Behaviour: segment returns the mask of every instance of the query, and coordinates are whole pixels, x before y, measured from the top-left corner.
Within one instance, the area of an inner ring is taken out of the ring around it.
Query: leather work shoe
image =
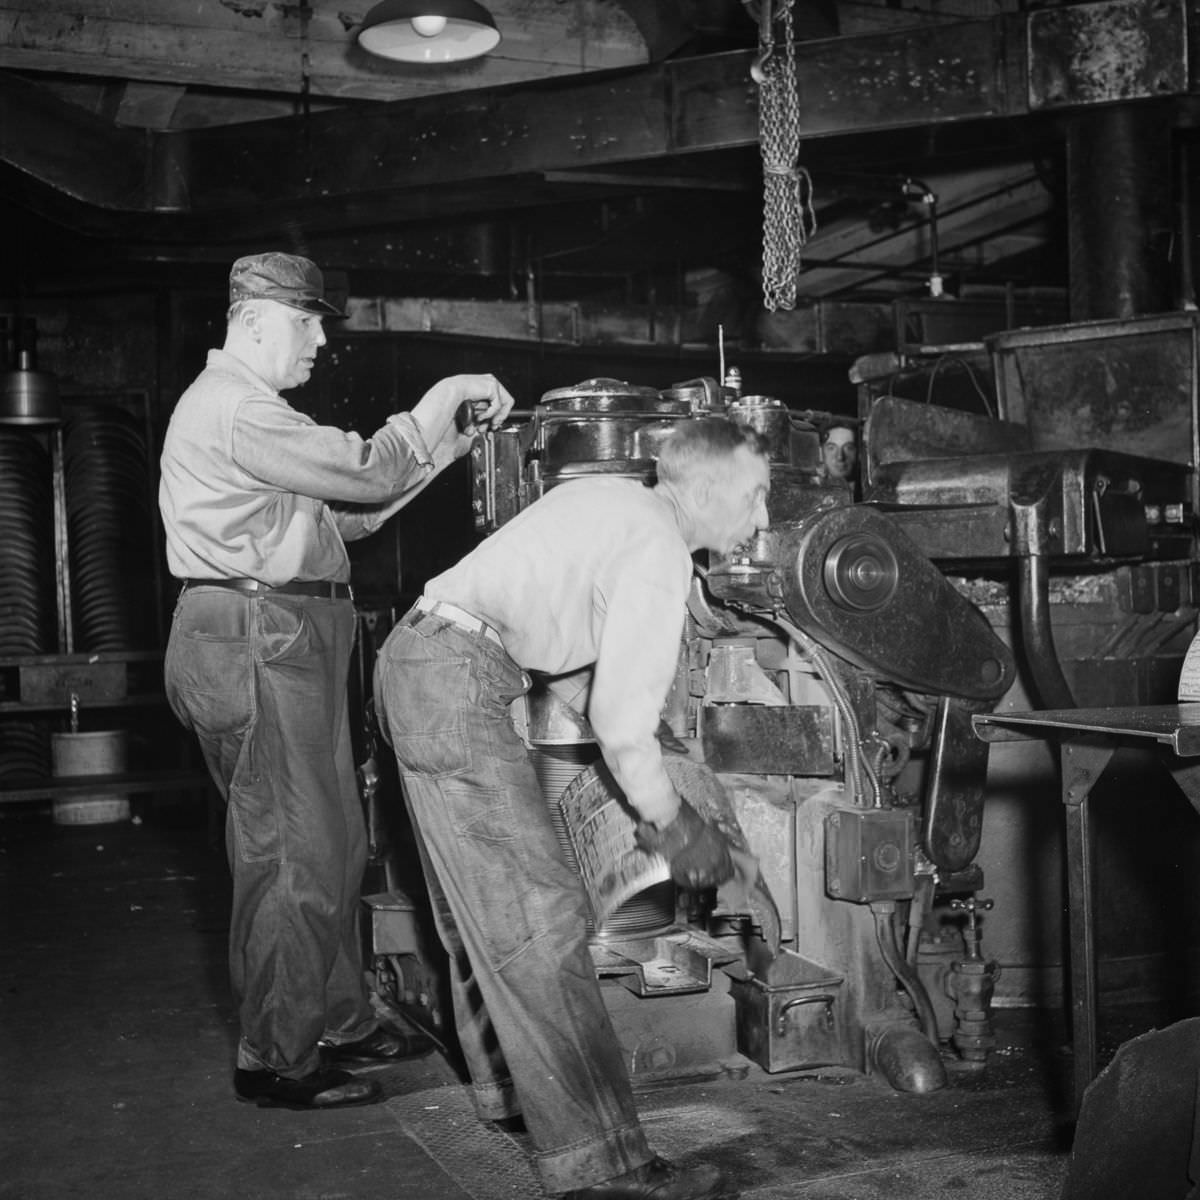
[[[353,1042],[334,1044],[322,1041],[320,1045],[324,1057],[332,1062],[343,1063],[355,1062],[370,1063],[397,1062],[426,1055],[434,1049],[435,1043],[425,1034],[417,1032],[407,1032],[378,1028],[364,1037]]]
[[[259,1107],[280,1107],[292,1109],[321,1109],[371,1103],[382,1098],[382,1090],[376,1081],[361,1080],[344,1071],[322,1068],[297,1079],[283,1077],[267,1070],[236,1069],[234,1080],[235,1092],[239,1101],[256,1103]]]
[[[685,1168],[677,1166],[660,1157],[656,1157],[648,1163],[632,1171],[594,1185],[566,1193],[562,1200],[733,1200],[739,1193],[733,1185],[728,1184],[719,1169],[701,1165]]]

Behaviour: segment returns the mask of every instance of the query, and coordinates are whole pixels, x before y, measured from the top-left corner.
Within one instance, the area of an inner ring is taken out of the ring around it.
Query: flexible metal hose
[[[927,991],[900,951],[895,925],[895,903],[891,901],[871,902],[870,908],[874,917],[877,940],[882,958],[908,995],[914,1006],[922,1033],[936,1046],[938,1042],[938,1034],[936,1017]]]
[[[818,668],[847,730],[845,762],[851,793],[857,802],[862,803],[864,794],[863,779],[865,775],[871,789],[871,802],[876,807],[881,807],[883,798],[878,775],[863,753],[861,728],[852,704],[838,676],[828,653],[797,627],[777,615],[772,615],[768,619],[787,634],[812,660]]]

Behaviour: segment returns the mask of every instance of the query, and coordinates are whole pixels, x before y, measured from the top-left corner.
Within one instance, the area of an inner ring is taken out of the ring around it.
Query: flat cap
[[[268,252],[239,258],[231,268],[229,286],[229,303],[247,299],[270,299],[311,314],[343,317],[344,313],[324,298],[324,280],[320,269],[308,258],[277,252]]]

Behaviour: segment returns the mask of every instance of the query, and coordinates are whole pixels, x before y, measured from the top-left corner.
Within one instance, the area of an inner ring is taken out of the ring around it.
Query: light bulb
[[[444,16],[432,15],[419,15],[411,18],[411,24],[414,30],[419,36],[427,38],[436,37],[446,30],[447,20]]]

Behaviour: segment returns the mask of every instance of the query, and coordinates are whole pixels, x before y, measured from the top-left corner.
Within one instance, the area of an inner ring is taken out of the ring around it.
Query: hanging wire
[[[965,371],[971,384],[982,402],[986,415],[994,420],[996,413],[991,399],[981,383],[975,371],[970,364],[964,360],[952,355],[942,354],[935,362],[930,372],[927,383],[925,402],[932,404],[936,379],[944,367],[958,367]]]

